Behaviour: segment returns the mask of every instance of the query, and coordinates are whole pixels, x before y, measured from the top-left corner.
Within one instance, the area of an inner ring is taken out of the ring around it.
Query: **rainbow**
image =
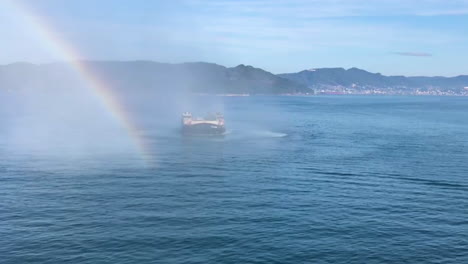
[[[39,16],[19,0],[11,1],[6,0],[15,12],[14,14],[19,16],[33,32],[37,34],[38,38],[61,58],[65,60],[91,90],[93,95],[95,95],[121,127],[124,128],[136,149],[143,159],[148,163],[151,156],[152,156],[143,137],[141,136],[138,129],[131,120],[131,117],[124,108],[107,84],[88,67],[80,55],[77,49],[67,42],[56,33],[50,23],[49,23]]]

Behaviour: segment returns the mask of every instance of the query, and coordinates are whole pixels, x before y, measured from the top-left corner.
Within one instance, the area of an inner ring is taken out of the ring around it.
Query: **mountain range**
[[[355,68],[346,69],[342,68],[321,68],[317,69],[312,69],[294,73],[279,74],[278,76],[288,79],[307,86],[314,89],[340,88],[356,90],[367,90],[371,89],[392,92],[401,91],[399,92],[424,91],[442,91],[463,92],[468,85],[468,75],[464,75],[453,77],[426,77],[386,76],[379,73],[372,73],[361,69]]]
[[[379,93],[398,94],[427,93],[436,91],[439,93],[467,94],[468,90],[468,76],[464,75],[453,77],[422,77],[386,76],[379,73],[373,73],[357,68],[318,68],[294,73],[274,74],[259,68],[243,65],[239,65],[235,67],[227,67],[216,64],[201,62],[174,64],[162,63],[147,61],[79,61],[80,64],[114,89],[136,92],[143,91],[188,91],[196,93],[225,94],[300,94],[329,91],[339,91],[345,93]],[[66,87],[80,85],[80,78],[69,64],[63,63],[37,64],[23,63],[16,63],[0,66],[0,89],[17,90],[35,90],[48,89],[66,91]]]
[[[311,91],[306,86],[276,75],[261,69],[250,66],[240,65],[230,68],[211,63],[197,62],[193,63],[171,64],[146,61],[80,61],[80,65],[114,89],[133,92],[148,91],[188,91],[196,93],[221,94],[235,93],[264,94],[305,93]],[[80,79],[74,70],[64,63],[57,63],[37,65],[26,63],[17,63],[8,65],[0,66],[0,86],[11,90],[32,89],[51,89],[56,90],[80,84]]]

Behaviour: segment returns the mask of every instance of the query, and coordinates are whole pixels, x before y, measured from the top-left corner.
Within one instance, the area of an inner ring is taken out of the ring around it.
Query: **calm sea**
[[[228,129],[226,136],[213,138],[180,136],[177,129],[179,120],[165,124],[152,123],[151,112],[144,118],[146,127],[138,136],[144,140],[145,161],[127,151],[117,140],[107,146],[93,147],[92,134],[85,140],[81,131],[78,145],[70,130],[63,129],[69,136],[67,140],[53,141],[55,130],[45,142],[47,130],[22,131],[8,129],[19,122],[8,112],[8,120],[0,123],[0,263],[468,263],[468,99],[459,97],[390,97],[319,96],[315,97],[228,97],[221,99]],[[24,140],[29,132],[35,137],[38,131],[43,131],[40,140]]]

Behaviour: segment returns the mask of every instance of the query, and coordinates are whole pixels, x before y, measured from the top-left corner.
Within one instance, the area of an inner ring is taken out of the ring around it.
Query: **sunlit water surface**
[[[338,97],[228,97],[223,99],[228,132],[222,137],[181,137],[178,132],[177,121],[162,125],[148,111],[140,137],[144,138],[145,153],[132,151],[117,140],[100,148],[84,144],[71,144],[73,137],[50,142],[46,148],[38,142],[12,142],[12,135],[5,126],[13,124],[3,122],[0,158],[0,263],[468,263],[468,99],[452,97]]]

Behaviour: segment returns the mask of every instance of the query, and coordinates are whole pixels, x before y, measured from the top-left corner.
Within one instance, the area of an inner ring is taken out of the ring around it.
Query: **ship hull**
[[[225,133],[225,127],[221,125],[207,124],[195,124],[193,125],[184,125],[182,128],[182,133],[188,135],[220,135],[224,133]]]

